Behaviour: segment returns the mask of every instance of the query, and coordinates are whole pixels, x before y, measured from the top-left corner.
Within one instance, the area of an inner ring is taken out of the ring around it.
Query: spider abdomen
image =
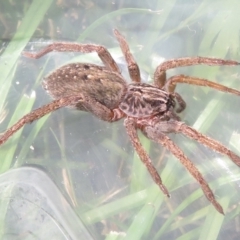
[[[124,97],[122,102],[120,103],[119,108],[127,115],[133,117],[142,118],[151,116],[168,111],[169,108],[175,106],[175,102],[171,95],[167,92],[156,87],[152,85],[143,83],[134,83],[129,85],[127,91]]]
[[[51,73],[47,76],[43,82],[43,87],[53,99],[57,99],[68,96],[83,94],[92,98],[110,109],[117,108],[123,97],[127,87],[127,85],[121,75],[117,73],[107,70],[106,67],[96,65],[87,63],[72,63],[61,67]],[[80,103],[73,105],[79,110],[85,110],[84,105]]]

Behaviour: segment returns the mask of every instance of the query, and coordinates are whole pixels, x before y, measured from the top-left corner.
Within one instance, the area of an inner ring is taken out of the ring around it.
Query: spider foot
[[[169,198],[171,197],[169,193],[169,192],[165,186],[166,185],[164,185],[161,183],[157,183],[157,185],[158,185],[160,189],[164,194],[165,195]]]
[[[40,57],[36,57],[38,56],[34,53],[30,52],[22,52],[22,56],[29,58],[31,58],[36,59]]]
[[[213,192],[210,188],[208,184],[201,175],[202,174],[199,174],[198,179],[204,194],[206,197],[212,204],[218,212],[224,215],[224,212],[222,207],[217,201]]]
[[[225,215],[222,207],[216,200],[213,202],[212,203],[213,205],[218,212],[224,215]]]

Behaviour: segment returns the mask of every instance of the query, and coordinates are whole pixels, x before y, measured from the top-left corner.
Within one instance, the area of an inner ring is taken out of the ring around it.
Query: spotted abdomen
[[[111,109],[117,108],[123,97],[126,91],[127,85],[122,76],[117,73],[109,71],[104,67],[86,63],[72,63],[61,67],[51,73],[44,79],[43,84],[44,88],[53,99],[58,99],[63,97],[76,95],[81,94],[88,96],[102,104],[108,108]],[[85,110],[85,107],[80,103],[73,106],[79,110]]]
[[[169,108],[175,106],[175,102],[171,95],[165,91],[148,84],[140,83],[134,83],[129,85],[126,93],[122,101],[118,107],[128,116],[139,118],[150,117],[148,116],[153,116],[159,113],[163,113],[169,110]]]

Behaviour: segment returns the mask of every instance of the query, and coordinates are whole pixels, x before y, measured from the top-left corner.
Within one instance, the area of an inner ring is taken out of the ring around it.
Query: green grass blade
[[[34,0],[22,20],[22,22],[13,38],[5,50],[1,57],[4,60],[0,62],[0,68],[1,76],[0,83],[2,87],[4,84],[4,91],[1,92],[1,97],[0,110],[3,105],[5,101],[8,92],[11,85],[11,81],[6,82],[5,79],[11,74],[12,70],[25,46],[29,41],[41,21],[44,17],[46,12],[50,6],[53,0]]]

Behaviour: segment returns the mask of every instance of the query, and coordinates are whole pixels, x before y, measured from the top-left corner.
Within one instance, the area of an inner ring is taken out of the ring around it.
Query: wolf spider
[[[128,66],[129,74],[133,83],[127,84],[125,81],[118,66],[106,48],[98,45],[63,42],[53,43],[47,46],[37,53],[24,52],[23,55],[27,57],[37,59],[52,51],[63,52],[78,52],[87,53],[96,52],[105,66],[100,66],[87,63],[74,63],[68,64],[57,69],[48,75],[43,82],[43,87],[54,100],[48,104],[41,107],[24,116],[1,136],[0,140],[0,144],[2,144],[17,131],[26,124],[34,121],[53,111],[66,106],[89,112],[104,121],[113,122],[125,118],[124,123],[128,135],[133,146],[155,182],[166,196],[170,196],[151,160],[141,144],[137,134],[138,129],[142,131],[146,137],[162,145],[176,157],[199,183],[207,199],[211,202],[218,212],[224,214],[223,209],[216,199],[208,184],[199,171],[183,152],[167,135],[169,133],[180,133],[224,155],[227,155],[236,165],[240,166],[240,157],[217,141],[206,136],[180,121],[179,113],[185,109],[186,104],[180,95],[174,91],[177,83],[186,83],[201,86],[206,86],[224,92],[228,92],[240,96],[240,91],[209,81],[205,79],[181,75],[174,76],[168,79],[166,77],[166,71],[177,67],[189,66],[203,64],[212,66],[221,65],[239,65],[240,63],[236,61],[213,58],[201,57],[189,57],[169,60],[159,65],[156,69],[154,75],[154,85],[141,83],[140,71],[138,66],[130,52],[129,47],[124,37],[120,34],[118,30],[114,30],[114,34],[117,39]]]

